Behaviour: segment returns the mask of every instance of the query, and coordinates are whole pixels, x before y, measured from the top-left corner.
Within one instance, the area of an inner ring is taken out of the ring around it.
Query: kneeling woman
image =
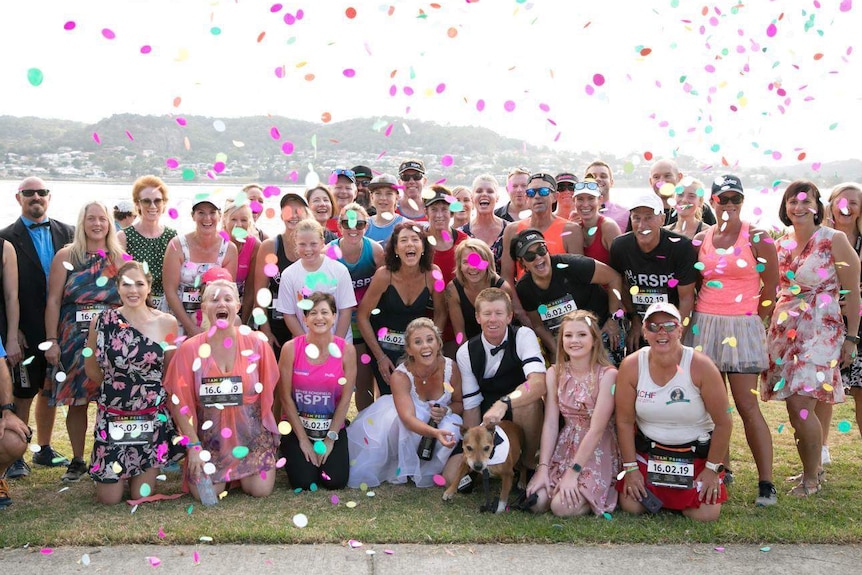
[[[304,312],[308,333],[295,338],[284,345],[279,362],[281,381],[279,389],[282,408],[293,431],[281,439],[282,452],[287,461],[286,470],[292,488],[309,489],[314,482],[328,489],[341,489],[347,485],[349,466],[346,429],[344,425],[353,393],[356,376],[356,355],[353,345],[332,334],[337,310],[334,296],[320,292],[313,292],[308,299],[313,306]]]
[[[624,474],[616,489],[622,493],[621,508],[628,512],[638,514],[646,510],[657,511],[659,501],[664,508],[682,511],[685,516],[698,521],[718,520],[722,503],[728,498],[723,484],[724,468],[722,464],[728,448],[732,424],[728,409],[728,398],[720,372],[708,356],[681,344],[681,314],[673,304],[657,303],[648,308],[643,319],[643,334],[649,345],[626,357],[619,370],[615,392],[616,420]]]
[[[279,442],[277,424],[272,413],[274,392],[279,377],[277,364],[271,346],[244,326],[236,327],[240,303],[237,287],[233,282],[220,279],[207,284],[202,299],[202,311],[213,327],[183,342],[169,367],[164,386],[171,395],[170,410],[179,430],[186,438],[187,462],[185,478],[194,497],[200,499],[197,486],[200,481],[211,480],[216,494],[221,493],[229,482],[238,480],[246,493],[258,497],[268,496],[274,488],[276,458]]]
[[[137,261],[125,263],[117,272],[117,281],[121,307],[104,311],[94,316],[89,329],[88,348],[93,352],[84,360],[87,377],[99,384],[98,409],[94,432],[94,443],[89,472],[96,483],[96,498],[102,504],[117,504],[123,499],[125,481],[130,483],[132,500],[153,494],[157,472],[177,453],[174,447],[175,427],[168,413],[166,392],[162,386],[163,374],[173,352],[165,350],[164,342],[178,332],[177,318],[153,309],[151,297],[152,278]]]
[[[408,324],[405,331],[406,361],[398,365],[390,378],[392,394],[384,396],[357,415],[353,424],[348,427],[349,451],[351,463],[349,486],[355,488],[363,484],[372,487],[384,482],[405,483],[409,476],[418,487],[431,487],[434,483],[434,475],[441,472],[460,436],[463,408],[460,373],[456,363],[442,355],[442,338],[434,323],[429,318],[417,318]]]
[[[621,467],[613,417],[614,401],[613,389],[618,371],[611,365],[604,348],[597,318],[590,311],[578,310],[565,316],[558,330],[557,355],[558,363],[549,369],[546,377],[545,416],[541,442],[540,461],[535,474],[527,487],[527,495],[537,494],[537,502],[531,509],[536,512],[551,510],[554,515],[564,517],[594,513],[598,515],[615,510],[618,497],[615,487],[615,477]],[[559,429],[560,414],[565,419],[565,428]]]

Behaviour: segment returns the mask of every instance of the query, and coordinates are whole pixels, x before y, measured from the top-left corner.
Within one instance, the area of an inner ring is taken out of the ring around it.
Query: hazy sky
[[[91,121],[122,112],[163,115],[168,123],[183,115],[206,115],[223,120],[229,134],[231,117],[273,114],[320,122],[326,113],[334,121],[367,116],[381,119],[369,131],[395,121],[397,130],[409,129],[413,118],[459,125],[482,125],[529,143],[574,150],[669,155],[677,151],[716,165],[723,161],[744,166],[818,162],[859,156],[860,104],[862,69],[854,42],[862,28],[859,7],[849,0],[725,2],[712,3],[683,0],[644,1],[466,0],[372,2],[356,1],[273,2],[244,0],[17,0],[0,6],[0,76],[3,88],[0,113]],[[122,134],[99,134],[103,143],[130,141]],[[297,148],[310,147],[310,142],[295,142]]]

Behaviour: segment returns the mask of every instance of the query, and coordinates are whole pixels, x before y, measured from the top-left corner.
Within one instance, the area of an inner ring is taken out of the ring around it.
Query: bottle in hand
[[[417,452],[418,456],[421,460],[428,461],[432,459],[434,448],[437,441],[436,437],[431,437],[423,436],[420,441]],[[437,423],[429,418],[428,425],[434,428],[437,428]],[[439,404],[434,404],[434,407],[439,407]]]

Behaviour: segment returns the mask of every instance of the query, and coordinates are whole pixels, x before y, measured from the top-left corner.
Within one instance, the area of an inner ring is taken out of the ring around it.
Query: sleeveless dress
[[[502,222],[502,226],[498,235],[494,242],[488,246],[493,254],[496,271],[499,275],[501,272],[501,260],[503,253],[503,237],[506,227],[510,222],[504,219]],[[471,231],[471,224],[469,222],[460,228],[460,229],[470,237],[475,237]]]
[[[566,470],[572,468],[579,445],[589,430],[599,388],[598,383],[608,368],[600,367],[594,371],[593,388],[592,393],[587,385],[573,379],[567,365],[558,377],[557,398],[560,412],[566,424],[559,433],[556,446],[549,467],[549,478],[552,486],[557,486]],[[612,416],[599,443],[577,478],[581,493],[590,505],[593,513],[597,515],[615,510],[618,499],[618,494],[615,488],[617,474],[621,468],[621,462],[614,420]]]
[[[101,311],[117,307],[121,304],[116,282],[117,267],[106,258],[97,254],[90,257],[81,265],[68,272],[61,301],[58,329],[58,344],[60,348],[60,364],[58,372],[65,372],[65,380],[61,382],[54,378],[52,395],[49,401],[49,405],[85,405],[97,399],[99,391],[98,386],[86,376],[82,351],[86,346],[90,322],[93,316]]]
[[[430,290],[426,285],[415,300],[409,306],[404,303],[396,288],[390,283],[378,302],[379,313],[371,315],[370,322],[382,350],[395,366],[405,353],[405,331],[408,324],[413,320],[426,315],[426,310],[431,306],[432,298]],[[390,393],[389,385],[382,380],[376,361],[371,361],[372,369],[382,396]]]
[[[190,251],[186,235],[180,235],[179,240],[183,255],[183,261],[180,271],[180,280],[178,288],[178,296],[186,313],[196,317],[196,325],[200,326],[202,321],[201,302],[201,279],[204,273],[211,268],[221,266],[229,244],[228,240],[222,238],[215,262],[195,262],[191,261]],[[185,334],[181,323],[179,323],[179,335]],[[168,309],[162,309],[167,313],[174,313]],[[168,306],[165,299],[165,306]]]
[[[352,280],[357,305],[352,313],[351,324],[354,345],[358,345],[363,343],[362,335],[358,328],[356,321],[358,307],[366,291],[377,268],[375,264],[371,239],[363,237],[361,252],[357,262],[349,263],[342,257],[335,258],[347,268]],[[327,245],[327,255],[331,257],[336,255],[334,248],[339,246],[337,240]]]
[[[386,395],[377,400],[369,407],[358,413],[354,421],[347,429],[351,465],[348,487],[357,488],[363,483],[372,488],[384,482],[404,484],[409,476],[418,487],[430,487],[434,485],[433,476],[442,472],[452,450],[436,443],[431,461],[420,460],[417,453],[421,436],[407,429],[399,419],[392,395]],[[413,376],[402,363],[395,369],[407,375],[411,385],[410,392],[417,419],[424,421],[430,420],[430,405],[436,403],[444,407],[450,405],[452,394],[444,388],[443,394],[436,400],[423,401],[417,395]],[[456,441],[460,440],[462,417],[453,413],[440,420],[439,428],[453,432]],[[452,372],[452,360],[445,357],[444,382],[449,382]]]
[[[469,300],[464,287],[457,278],[453,278],[452,282],[459,296],[459,305],[464,320],[465,332],[463,341],[465,342],[481,333],[481,329],[475,317],[475,308],[472,301]],[[492,279],[490,287],[500,288],[504,282],[503,278],[498,277]]]
[[[845,330],[839,302],[840,285],[832,252],[832,239],[838,231],[821,226],[809,240],[797,258],[793,256],[792,250],[796,243],[792,230],[778,241],[779,291],[768,333],[769,367],[761,381],[761,396],[765,399],[783,400],[794,394],[809,396],[828,403],[842,403],[845,397],[840,372],[840,355]],[[823,384],[827,384],[833,388],[827,392]]]
[[[168,460],[182,455],[181,451],[174,448],[175,427],[167,408],[167,395],[162,385],[164,351],[159,342],[152,340],[129,324],[118,310],[110,309],[101,313],[96,323],[97,343],[95,355],[104,375],[98,399],[98,408],[94,431],[94,445],[90,465],[90,475],[98,482],[111,483],[139,475],[151,468],[161,468]]]
[[[152,278],[152,296],[156,309],[164,309],[164,290],[162,280],[163,263],[168,244],[173,237],[177,236],[177,230],[165,226],[161,236],[154,238],[145,237],[132,226],[124,230],[126,237],[126,251],[134,260],[142,263],[146,262],[148,270]]]
[[[235,279],[240,297],[241,299],[244,294],[245,284],[250,272],[250,267],[253,254],[258,241],[256,237],[250,235],[245,238],[245,242],[241,246],[238,251],[237,272]]]

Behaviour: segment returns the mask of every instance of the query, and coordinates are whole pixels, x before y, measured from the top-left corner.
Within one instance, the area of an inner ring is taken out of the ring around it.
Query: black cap
[[[732,191],[744,195],[743,186],[740,179],[736,176],[728,174],[719,177],[714,180],[712,184],[712,195],[718,195],[725,192]]]
[[[403,174],[406,170],[414,170],[424,175],[425,173],[425,168],[424,163],[420,160],[414,159],[410,159],[412,160],[407,160],[401,163],[398,172],[399,176]]]
[[[428,196],[428,189],[423,194],[424,204],[426,208],[435,203],[442,202],[450,203],[448,198],[452,195],[446,189],[441,186],[436,186],[430,190],[433,195]]]
[[[547,173],[537,172],[539,173],[533,173],[530,177],[530,182],[534,179],[541,179],[550,185],[552,191],[556,192],[557,180],[551,175]]]
[[[557,175],[555,179],[556,179],[557,183],[565,182],[578,183],[578,177],[570,172],[564,172]]]
[[[535,244],[541,243],[545,243],[545,238],[540,230],[533,228],[529,228],[518,233],[512,240],[510,251],[510,255],[514,261],[523,256],[529,247]]]
[[[373,174],[371,168],[361,165],[353,166],[352,170],[354,173],[356,178],[365,178],[369,179],[373,178]]]
[[[292,192],[286,192],[280,199],[280,208],[283,209],[289,200],[294,200],[297,202],[303,204],[307,209],[308,205],[307,201],[302,195]]]

